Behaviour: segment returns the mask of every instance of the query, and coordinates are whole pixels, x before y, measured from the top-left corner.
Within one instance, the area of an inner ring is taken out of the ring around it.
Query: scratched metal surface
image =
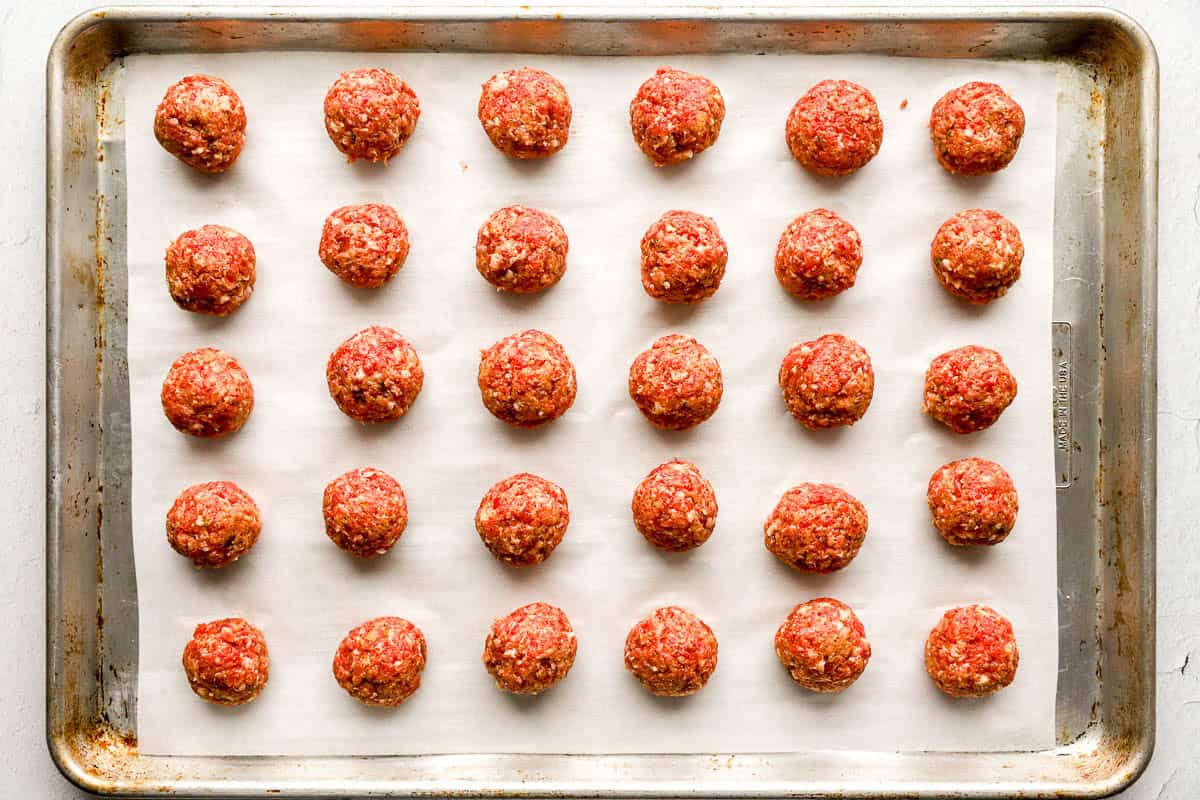
[[[411,794],[823,796],[880,797],[904,793],[925,796],[1100,795],[1133,780],[1150,755],[1154,728],[1154,386],[1157,70],[1152,49],[1139,29],[1109,12],[1003,8],[987,10],[644,9],[619,12],[575,8],[555,13],[516,9],[371,11],[371,20],[354,19],[351,10],[268,11],[140,8],[108,10],[75,20],[56,42],[49,65],[47,281],[48,361],[48,731],[52,754],[68,778],[87,789],[125,794],[177,793],[221,796]],[[533,50],[582,53],[723,51],[802,48],[807,51],[1052,59],[1062,65],[1056,197],[1055,377],[1046,394],[1058,412],[1060,635],[1057,749],[1038,753],[911,754],[813,753],[608,757],[485,755],[357,759],[147,758],[136,752],[136,599],[128,521],[128,404],[124,357],[123,107],[111,80],[124,53],[140,51],[315,47]]]

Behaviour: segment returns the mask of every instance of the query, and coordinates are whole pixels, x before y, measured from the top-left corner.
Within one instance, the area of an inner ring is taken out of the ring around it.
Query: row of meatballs
[[[880,151],[884,130],[876,99],[866,87],[846,80],[823,80],[809,89],[791,108],[784,127],[787,144],[796,161],[814,173],[833,176],[847,175],[867,165]],[[716,144],[727,111],[724,97],[714,82],[701,75],[663,66],[639,87],[628,111],[634,142],[656,167],[685,162]],[[385,68],[363,68],[340,73],[324,98],[324,126],[333,144],[351,161],[385,162],[399,154],[416,129],[422,108],[411,86]],[[1026,126],[1023,108],[997,84],[971,81],[946,93],[933,107],[928,122],[935,158],[951,174],[974,175],[993,173],[1007,166],[1015,156]],[[167,89],[154,117],[154,134],[163,147],[189,166],[208,173],[224,172],[234,165],[244,146],[248,116],[237,92],[221,78],[198,74],[184,77]],[[549,158],[567,145],[573,110],[565,86],[546,71],[525,67],[495,74],[483,84],[477,110],[481,126],[495,148],[514,159]]]
[[[938,688],[951,697],[982,697],[999,691],[1013,682],[1020,659],[1012,623],[989,606],[969,605],[946,610],[925,640],[924,661],[928,675]],[[865,671],[872,653],[862,622],[848,604],[823,596],[797,605],[774,633],[774,652],[795,683],[817,693],[838,693],[850,687]],[[535,601],[495,620],[484,642],[482,662],[499,690],[520,695],[538,695],[565,679],[577,658],[578,640],[567,615],[557,606]],[[338,684],[356,699],[371,706],[401,706],[419,688],[427,657],[427,642],[420,628],[404,618],[389,616],[370,619],[349,631],[335,652],[331,669]],[[695,614],[675,605],[658,608],[631,627],[624,645],[624,664],[645,689],[659,697],[686,697],[702,690],[716,671],[719,645],[711,628]],[[263,632],[243,618],[227,618],[197,625],[183,652],[182,663],[191,688],[199,697],[219,705],[242,705],[261,694],[269,679],[269,655]]]
[[[550,334],[530,329],[503,338],[482,352],[476,379],[484,407],[499,420],[518,428],[537,428],[566,414],[577,397],[576,371],[563,346]],[[392,422],[406,415],[425,383],[421,360],[412,344],[392,328],[372,325],[348,338],[330,355],[326,367],[327,389],[340,411],[360,423]],[[837,333],[793,345],[781,361],[777,379],[787,408],[796,420],[811,430],[852,425],[866,414],[874,395],[875,376],[869,355],[858,342]],[[693,337],[675,334],[660,337],[634,359],[628,374],[628,392],[639,410],[656,428],[685,431],[706,421],[718,410],[724,387],[721,368],[713,354]],[[234,356],[208,346],[185,354],[173,362],[162,384],[161,405],[168,420],[179,432],[205,438],[226,436],[243,428],[254,406],[254,391],[248,374]],[[1017,395],[1017,382],[999,352],[972,344],[945,352],[933,359],[924,377],[924,412],[960,435],[992,426]]]
[[[863,503],[841,487],[820,483],[801,483],[785,492],[763,524],[765,548],[783,563],[802,572],[827,573],[846,568],[856,556],[866,539],[870,517]],[[525,567],[543,563],[563,541],[571,516],[566,492],[553,481],[528,473],[517,473],[496,483],[487,490],[476,509],[474,528],[493,557],[510,566]],[[1019,507],[1016,488],[1008,472],[995,462],[973,457],[952,461],[936,469],[928,482],[927,500],[935,530],[951,545],[997,545],[1013,531]],[[263,526],[260,508],[248,492],[229,480],[193,484],[179,494],[166,515],[166,538],[171,547],[199,567],[223,567],[237,560],[257,543]],[[719,511],[715,489],[694,463],[675,458],[654,468],[635,488],[631,504],[633,526],[655,549],[683,553],[702,546],[713,535]],[[407,496],[398,480],[382,470],[366,467],[351,470],[330,481],[323,493],[322,510],[326,535],[341,549],[362,559],[388,554],[408,526]]]
[[[1025,249],[1017,227],[997,211],[967,208],[942,223],[930,245],[932,273],[949,293],[974,304],[986,304],[1004,295],[1020,278]],[[247,236],[227,226],[210,224],[182,233],[168,246],[165,257],[167,289],[175,303],[184,310],[219,316],[229,316],[251,297],[257,274],[256,251]],[[728,247],[713,218],[691,211],[670,209],[648,228],[641,241],[641,283],[648,296],[670,304],[696,304],[714,296],[724,279],[729,257]],[[569,243],[565,228],[554,215],[534,207],[515,205],[496,210],[478,229],[474,261],[479,274],[498,290],[526,294],[544,291],[559,282],[566,272]],[[863,258],[863,241],[855,227],[834,212],[820,207],[796,217],[780,235],[775,256],[775,276],[792,296],[814,302],[835,296],[854,286]],[[326,218],[318,248],[319,259],[329,270],[350,285],[362,288],[381,288],[401,270],[410,252],[409,232],[401,216],[389,204],[371,203],[339,207]]]

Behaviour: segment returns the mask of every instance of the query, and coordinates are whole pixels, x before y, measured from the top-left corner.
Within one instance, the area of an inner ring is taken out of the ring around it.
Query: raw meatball
[[[846,491],[828,484],[802,483],[788,490],[782,497],[764,524],[764,542],[767,550],[787,565],[806,572],[827,573],[843,569],[855,558],[865,539],[868,528],[868,514],[862,503]]]
[[[234,483],[226,480],[193,485],[184,490],[173,503],[166,516],[166,530],[168,542],[177,553],[191,560],[198,567],[221,567],[234,562],[249,550],[257,541],[261,531],[261,516],[259,508],[251,496]]]
[[[637,529],[653,546],[663,550],[679,552],[699,547],[712,535],[715,526],[718,508],[714,491],[710,482],[704,478],[697,466],[689,462],[677,459],[662,464],[649,473],[637,486],[632,501],[633,520]]]
[[[319,246],[319,258],[328,269],[348,284],[364,288],[377,288],[383,286],[403,267],[410,250],[408,229],[400,216],[390,205],[370,203],[340,207],[332,212],[325,221]]]
[[[686,161],[716,143],[725,115],[725,103],[719,88],[709,78],[675,69],[663,67],[641,85],[630,105],[630,121],[635,142],[657,167]]]
[[[323,498],[323,512],[326,534],[340,548],[358,557],[369,558],[386,554],[405,531],[408,519],[406,498],[400,483],[382,470],[370,468],[359,468],[348,471],[327,484]]]
[[[231,168],[244,147],[247,118],[241,99],[231,86],[222,79],[207,75],[188,75],[169,87],[155,114],[154,133],[162,147],[189,166],[206,173],[221,173]]]
[[[839,334],[827,334],[815,340],[794,345],[784,357],[779,372],[779,382],[787,408],[798,421],[811,430],[854,424],[865,414],[873,398],[874,374],[868,353],[855,341]]]
[[[948,92],[933,106],[929,122],[931,138],[937,160],[948,172],[965,175],[978,175],[997,172],[1007,166],[1015,156],[1025,129],[1025,117],[1022,109],[999,85],[983,82],[970,82]]]
[[[264,636],[258,628],[241,618],[229,618],[196,625],[191,639],[185,647],[182,656],[182,665],[193,692],[203,699],[218,705],[241,705],[254,700],[266,685],[269,677],[269,655]]]
[[[475,521],[476,529],[485,545],[498,560],[513,566],[530,566],[543,562],[562,541],[570,519],[566,493],[553,482],[529,473],[519,473],[496,483],[484,495],[477,510]]]
[[[995,211],[979,209],[969,209],[956,214],[943,223],[935,235],[931,247],[931,260],[934,273],[944,288],[952,294],[976,304],[986,304],[1004,295],[1020,277],[1024,248],[1018,229],[1007,219]]]
[[[426,640],[420,629],[409,621],[399,617],[387,616],[371,619],[350,630],[339,646],[333,660],[333,674],[339,685],[355,698],[367,705],[395,707],[406,701],[419,687],[427,655]]]
[[[476,267],[480,274],[496,288],[522,294],[539,292],[552,286],[561,279],[567,269],[568,240],[565,230],[557,218],[547,212],[519,205],[502,208],[492,213],[479,229],[475,249]]]
[[[1019,655],[1012,624],[992,608],[980,605],[971,605],[948,610],[930,633],[925,646],[925,664],[927,672],[937,687],[951,697],[979,697],[992,694],[1012,683],[1018,666]]]
[[[839,176],[851,173],[866,165],[878,152],[883,138],[883,125],[875,99],[868,89],[855,83],[839,80],[824,80],[811,87],[793,106],[786,123],[786,139],[793,156],[807,169],[822,175]]]
[[[576,396],[576,375],[574,367],[560,343],[552,336],[541,331],[530,329],[503,338],[482,353],[477,379],[484,407],[497,418],[515,427],[532,428],[546,424],[563,415],[572,405]]]
[[[546,71],[526,67],[494,74],[482,87],[478,108],[478,116],[486,134],[496,148],[512,158],[523,159],[546,158],[561,150],[567,143],[572,115],[572,108],[566,89],[560,81]]]
[[[650,297],[669,303],[695,303],[705,300],[716,292],[724,276],[728,259],[728,248],[714,220],[706,216],[689,211],[673,210],[665,213],[646,231],[641,241],[641,272],[643,288]]]
[[[825,693],[836,693],[845,690],[861,676],[871,656],[871,647],[866,637],[863,624],[849,606],[834,598],[822,597],[797,605],[777,631],[775,637],[775,653],[795,682],[810,690]]]
[[[413,346],[393,328],[372,325],[348,338],[331,355],[327,364],[326,377],[331,397],[346,415],[362,423],[392,421],[405,415],[418,395],[423,385],[423,372],[420,360]]]
[[[205,225],[200,228],[183,233],[171,243],[166,252],[166,279],[169,292],[175,303],[184,310],[221,316],[226,316],[237,310],[252,294],[256,277],[256,256],[252,243],[241,233],[222,225]]]
[[[853,286],[863,259],[862,240],[857,230],[833,211],[819,208],[796,217],[788,226],[779,239],[775,259],[775,274],[780,283],[789,293],[803,300],[818,300],[834,296]]]
[[[218,349],[206,347],[184,354],[173,363],[164,381],[161,393],[161,403],[165,414],[173,426],[180,432],[203,438],[217,438],[240,430],[253,410],[254,394],[249,377],[235,357]]]
[[[628,385],[630,396],[647,419],[657,427],[670,430],[683,430],[696,426],[710,418],[717,409],[723,394],[723,381],[720,367],[715,357],[693,337],[674,334],[659,338],[646,350],[637,356],[630,369]]]
[[[518,608],[506,616],[495,620],[486,639],[482,658],[488,673],[494,678],[497,688],[515,694],[538,695],[563,680],[573,665],[577,650],[577,638],[569,620],[561,609],[545,603],[536,602]]]
[[[325,127],[330,138],[338,149],[352,162],[360,158],[374,162],[387,161],[398,154],[414,131],[420,114],[420,104],[414,91],[403,81],[385,68],[368,68],[343,72],[329,89],[324,101]]]
[[[1018,496],[1010,475],[998,463],[978,458],[966,458],[945,464],[932,474],[928,486],[928,502],[935,528],[947,542],[954,545],[994,545],[1004,540],[1014,528],[1018,507]]]
[[[624,659],[626,668],[632,672],[646,689],[655,695],[675,697],[695,694],[704,687],[717,666],[718,643],[710,627],[695,615],[677,606],[669,606],[658,609],[632,627],[626,639]]]
[[[997,351],[978,346],[965,346],[944,353],[933,360],[925,375],[924,412],[957,433],[963,434],[982,430],[994,424],[1017,395],[1017,382]]]

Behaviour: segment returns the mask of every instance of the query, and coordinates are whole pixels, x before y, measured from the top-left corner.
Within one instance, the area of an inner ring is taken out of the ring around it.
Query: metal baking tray
[[[380,9],[283,7],[254,10],[195,6],[163,8],[109,8],[87,12],[65,25],[48,58],[47,188],[48,471],[47,480],[47,737],[52,758],[69,781],[92,792],[130,796],[298,796],[797,797],[1100,797],[1132,784],[1150,760],[1154,737],[1157,59],[1146,33],[1127,17],[1102,9],[1018,8],[756,8],[744,7],[531,10],[525,7]],[[1048,354],[1046,396],[1055,413],[1060,654],[1054,749],[1033,752],[959,753],[826,751],[615,756],[488,754],[386,757],[198,757],[140,755],[137,746],[137,603],[129,505],[130,437],[126,336],[123,57],[132,53],[331,49],[519,52],[587,55],[794,52],[1043,60],[1060,65],[1055,218],[1054,353]]]

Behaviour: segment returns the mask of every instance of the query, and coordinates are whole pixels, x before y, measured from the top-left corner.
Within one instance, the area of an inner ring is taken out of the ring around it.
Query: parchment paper
[[[133,422],[133,495],[140,620],[138,735],[141,752],[189,754],[340,754],[488,752],[720,752],[810,749],[1029,749],[1052,745],[1057,661],[1055,527],[1050,405],[1051,262],[1055,105],[1054,73],[1043,65],[853,57],[743,56],[566,59],[513,55],[277,53],[130,57],[127,62],[129,353]],[[474,382],[480,348],[526,326],[542,328],[560,338],[578,368],[579,398],[567,416],[542,431],[513,431],[484,411]],[[815,179],[791,160],[783,140],[785,114],[802,91],[826,76],[860,81],[875,93],[886,125],[883,148],[871,165],[848,179]],[[762,523],[782,492],[800,481],[831,481],[859,496],[870,512],[869,538],[850,568],[826,577],[797,574],[776,562],[762,546]],[[776,384],[778,364],[791,343],[832,331],[849,334],[869,350],[877,375],[875,399],[865,418],[851,429],[809,433],[787,415]],[[663,63],[707,73],[723,89],[729,113],[717,146],[685,166],[657,171],[632,144],[627,105],[640,82]],[[345,337],[376,322],[396,327],[416,344],[426,370],[425,390],[398,424],[363,427],[342,416],[326,393],[324,361]],[[927,136],[928,109],[950,87],[976,78],[999,82],[1025,106],[1029,128],[1012,167],[991,178],[955,179],[936,165]],[[340,69],[384,65],[412,84],[423,103],[420,123],[406,150],[389,165],[346,164],[322,130],[322,97]],[[951,701],[934,689],[921,664],[924,638],[945,608],[969,602],[991,603],[1014,622],[1022,657],[1015,684],[984,701]],[[169,83],[197,70],[225,76],[240,93],[249,112],[248,146],[234,169],[224,176],[201,176],[169,156],[152,139],[153,110]],[[550,69],[567,85],[575,110],[570,144],[547,163],[512,163],[491,147],[474,116],[480,85],[491,73],[524,64]],[[695,335],[717,355],[725,374],[725,400],[711,421],[685,434],[652,430],[626,395],[627,367],[656,336],[677,331]],[[1003,301],[975,310],[949,297],[931,275],[928,244],[939,224],[955,211],[978,206],[999,209],[1019,226],[1027,249],[1022,280]],[[821,595],[839,596],[862,617],[875,653],[862,680],[840,696],[817,696],[792,684],[773,653],[773,633],[794,604]],[[660,212],[678,206],[714,216],[730,246],[729,272],[717,296],[695,309],[666,308],[645,296],[639,284],[639,237]],[[518,572],[491,559],[473,531],[473,510],[490,483],[523,469],[544,475],[567,489],[573,517],[565,541],[545,565]],[[562,605],[579,632],[579,658],[566,681],[540,698],[520,699],[497,692],[479,660],[490,620],[534,599]],[[554,290],[530,299],[497,295],[472,265],[476,229],[491,210],[516,201],[557,213],[570,236],[569,272]],[[226,223],[250,236],[258,253],[258,284],[250,301],[230,319],[216,320],[177,310],[164,287],[163,254],[173,236],[204,223]],[[927,478],[943,462],[970,454],[998,460],[1012,473],[1022,502],[1016,530],[1003,546],[986,550],[952,550],[934,533],[924,504]],[[711,624],[720,641],[720,665],[706,690],[687,700],[655,700],[622,669],[623,638],[634,620],[668,602],[687,606]],[[227,349],[241,359],[256,387],[256,407],[245,429],[225,441],[198,441],[173,431],[159,408],[160,383],[174,357],[205,344]],[[428,637],[429,659],[421,690],[398,710],[367,709],[346,695],[331,678],[331,655],[349,627],[383,613],[411,618]],[[167,547],[162,519],[177,493],[194,482],[233,479],[254,495],[265,517],[261,541],[240,563],[219,571],[198,571]],[[969,342],[999,348],[1019,381],[1021,393],[997,425],[982,434],[958,438],[921,415],[922,375],[932,356]],[[820,205],[834,209],[860,229],[866,257],[854,289],[821,305],[792,301],[772,277],[776,239],[791,217]],[[191,695],[178,660],[194,624],[228,615],[243,615],[264,629],[272,657],[271,682],[257,702],[238,709],[212,707]],[[411,523],[391,555],[368,564],[348,558],[323,536],[320,496],[329,479],[360,464],[387,469],[408,491]],[[632,527],[628,503],[638,480],[674,455],[696,461],[715,487],[721,509],[714,537],[695,553],[669,557],[651,549]],[[316,253],[323,218],[338,205],[371,201],[393,203],[411,228],[412,252],[399,277],[381,291],[353,291],[324,269]]]

